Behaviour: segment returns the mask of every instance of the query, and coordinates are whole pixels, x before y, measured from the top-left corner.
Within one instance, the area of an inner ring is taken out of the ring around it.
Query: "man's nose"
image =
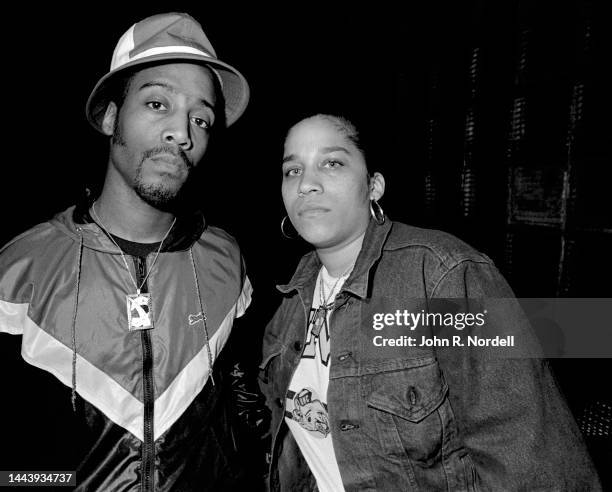
[[[162,131],[162,139],[164,143],[168,143],[176,145],[180,147],[184,150],[191,150],[192,144],[189,122],[189,116],[181,111],[177,111],[167,118],[165,129]]]

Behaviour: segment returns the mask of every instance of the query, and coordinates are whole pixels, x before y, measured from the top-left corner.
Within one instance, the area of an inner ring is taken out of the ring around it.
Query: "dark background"
[[[108,142],[85,122],[84,104],[96,81],[107,71],[116,41],[131,24],[150,14],[171,10],[188,11],[201,22],[219,57],[240,69],[251,85],[251,101],[246,113],[202,163],[201,199],[208,221],[227,230],[239,240],[254,288],[254,317],[260,331],[280,301],[273,286],[287,281],[306,245],[281,238],[278,225],[284,214],[280,194],[282,141],[287,128],[301,117],[318,112],[341,113],[353,120],[375,142],[367,164],[385,175],[388,187],[381,204],[392,220],[450,231],[493,258],[519,297],[612,297],[610,253],[612,249],[610,122],[610,20],[602,2],[472,1],[386,7],[379,1],[359,9],[353,5],[304,3],[300,6],[232,5],[213,7],[200,2],[175,2],[169,6],[102,3],[65,10],[52,7],[15,6],[5,12],[4,24],[16,27],[4,53],[5,148],[0,203],[2,214],[1,243],[72,204],[101,179],[106,163]],[[583,360],[552,360],[561,385],[606,483],[610,484],[610,434],[612,406],[609,359]],[[0,357],[7,366],[18,357],[19,340],[4,335],[0,339]]]

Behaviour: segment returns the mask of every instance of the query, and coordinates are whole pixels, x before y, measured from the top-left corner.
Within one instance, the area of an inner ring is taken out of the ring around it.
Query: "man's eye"
[[[148,107],[156,111],[158,111],[166,109],[165,105],[162,103],[158,101],[151,101],[146,104],[147,106]]]
[[[192,120],[195,125],[203,129],[209,129],[211,125],[209,122],[201,118],[194,117]]]

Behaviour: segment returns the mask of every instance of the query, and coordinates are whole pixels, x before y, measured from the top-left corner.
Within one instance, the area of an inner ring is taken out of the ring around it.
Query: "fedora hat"
[[[225,111],[227,127],[235,122],[245,110],[249,100],[249,86],[243,75],[232,66],[219,60],[211,44],[199,23],[186,13],[168,13],[151,16],[131,26],[121,37],[114,51],[109,72],[100,79],[89,96],[86,106],[87,120],[100,132],[102,122],[109,100],[113,80],[119,75],[140,65],[149,65],[171,61],[186,61],[206,65],[218,76],[225,102]]]

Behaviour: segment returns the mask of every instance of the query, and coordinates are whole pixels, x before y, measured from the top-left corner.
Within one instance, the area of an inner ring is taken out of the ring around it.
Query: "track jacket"
[[[236,241],[220,229],[205,225],[201,215],[177,220],[144,286],[152,297],[153,330],[129,331],[126,295],[136,291],[117,247],[95,223],[87,222],[87,211],[72,207],[48,221],[34,227],[7,244],[0,253],[0,331],[22,336],[22,358],[30,365],[47,372],[61,382],[64,392],[57,397],[70,399],[70,387],[76,387],[76,414],[71,419],[81,426],[66,430],[66,446],[79,440],[77,490],[225,490],[231,487],[233,478],[238,475],[231,418],[228,372],[219,357],[230,335],[234,319],[243,315],[251,300],[251,288]],[[127,255],[128,264],[135,278],[144,278],[153,260],[154,252],[143,261]],[[211,382],[210,357],[213,361],[214,386]],[[32,453],[36,453],[37,445],[33,442]],[[205,331],[201,305],[204,309]]]

